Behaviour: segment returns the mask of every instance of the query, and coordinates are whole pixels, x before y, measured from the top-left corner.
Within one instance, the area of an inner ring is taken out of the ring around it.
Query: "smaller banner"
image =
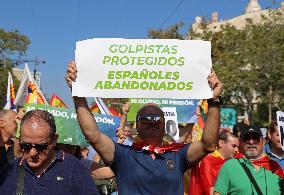
[[[174,107],[163,107],[162,109],[164,113],[165,119],[165,128],[166,134],[167,134],[174,138],[173,139],[177,141],[179,138],[179,132],[177,119],[177,115],[176,108]]]
[[[277,116],[277,121],[279,134],[280,140],[280,142],[282,146],[282,150],[284,150],[284,112],[280,111],[278,111],[276,112]]]
[[[87,146],[89,145],[86,140],[80,128],[79,124],[77,120],[77,116],[74,110],[65,108],[55,107],[44,105],[30,104],[26,104],[25,107],[26,112],[37,109],[49,111],[54,117],[56,123],[57,133],[59,136],[58,143],[68,144],[72,145]],[[120,118],[108,115],[93,113],[100,131],[111,138],[115,137],[115,131],[119,126],[120,122]]]
[[[177,119],[178,123],[195,123],[195,120],[193,120],[197,106],[197,100],[189,99],[159,99],[139,98],[132,98],[134,99],[130,99],[131,108],[129,112],[127,117],[128,121],[135,121],[137,112],[141,107],[148,103],[152,103],[156,104],[162,108],[165,107],[175,107],[176,109],[177,115]]]
[[[220,122],[221,123],[220,126],[221,130],[225,130],[228,131],[233,132],[233,126],[236,124],[237,120],[237,112],[235,108],[231,107],[221,107],[220,112],[221,117]]]

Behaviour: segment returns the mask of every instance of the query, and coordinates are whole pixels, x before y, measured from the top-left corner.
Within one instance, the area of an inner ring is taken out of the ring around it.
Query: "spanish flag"
[[[57,96],[56,95],[52,95],[51,99],[50,100],[50,105],[54,107],[58,107],[67,108],[66,104]]]
[[[108,110],[110,115],[114,116],[118,116],[121,117],[121,114],[114,108],[110,106],[111,107],[106,107]],[[93,102],[93,103],[90,107],[91,112],[93,113],[96,112],[94,113],[99,113],[100,110],[98,104],[95,102]]]
[[[256,165],[261,166],[265,169],[269,170],[273,173],[277,175],[282,178],[284,178],[284,171],[277,162],[271,159],[270,158],[267,154],[264,153],[261,157],[255,160],[251,160],[252,163]],[[241,158],[245,158],[245,157],[242,153],[238,153],[234,155],[234,158],[238,159]]]
[[[211,187],[214,187],[217,177],[218,174],[221,167],[225,162],[224,158],[222,157],[218,151],[219,150],[215,150],[214,152],[209,154],[203,158],[201,162],[199,164],[192,168],[192,171],[190,179],[190,188],[189,186],[190,195],[200,194],[201,195],[210,195],[210,191]]]

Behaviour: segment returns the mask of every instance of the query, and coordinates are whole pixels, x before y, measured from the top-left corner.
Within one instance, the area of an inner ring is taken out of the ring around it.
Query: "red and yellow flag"
[[[91,106],[90,109],[93,114],[93,112],[98,113],[99,112],[99,108],[97,104],[96,103],[95,101]]]
[[[10,72],[8,74],[7,88],[6,103],[4,107],[5,110],[16,110],[16,107],[14,103],[15,101],[15,90],[14,88],[12,76]]]
[[[56,95],[52,95],[51,99],[50,100],[50,105],[54,107],[58,107],[67,108],[66,104],[57,96]]]
[[[121,114],[114,108],[110,106],[109,108],[108,106],[108,109],[111,115],[114,116],[121,116]],[[94,113],[92,112],[99,113],[100,109],[99,111],[99,107],[95,101],[90,107],[91,112]]]
[[[33,82],[30,81],[28,85],[28,93],[25,100],[25,103],[29,103],[40,104],[44,105],[45,103],[44,99],[41,94],[37,91],[36,86]]]
[[[15,98],[15,91],[13,83],[12,82],[10,86],[11,96],[11,102],[13,102],[14,104]]]
[[[217,150],[213,151],[215,152],[209,154],[203,158],[201,162],[199,164],[192,168],[192,171],[190,179],[189,192],[190,195],[200,194],[205,195],[210,195],[210,191],[211,187],[214,187],[216,180],[218,174],[221,167],[225,162],[223,158]]]

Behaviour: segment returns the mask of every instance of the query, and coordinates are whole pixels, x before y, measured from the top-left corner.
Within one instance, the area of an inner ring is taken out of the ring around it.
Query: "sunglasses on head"
[[[160,116],[150,115],[147,115],[143,116],[137,116],[137,121],[140,121],[144,123],[156,123],[164,121],[164,117]]]
[[[23,143],[19,143],[21,149],[25,151],[29,151],[33,148],[35,148],[38,152],[43,151],[48,149],[49,145],[50,144],[37,144]]]

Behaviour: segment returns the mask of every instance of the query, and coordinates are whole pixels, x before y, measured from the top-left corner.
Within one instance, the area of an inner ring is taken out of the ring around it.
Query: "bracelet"
[[[215,106],[223,105],[223,99],[220,97],[219,97],[215,99],[211,98],[212,99],[207,99],[207,101],[208,105]]]

